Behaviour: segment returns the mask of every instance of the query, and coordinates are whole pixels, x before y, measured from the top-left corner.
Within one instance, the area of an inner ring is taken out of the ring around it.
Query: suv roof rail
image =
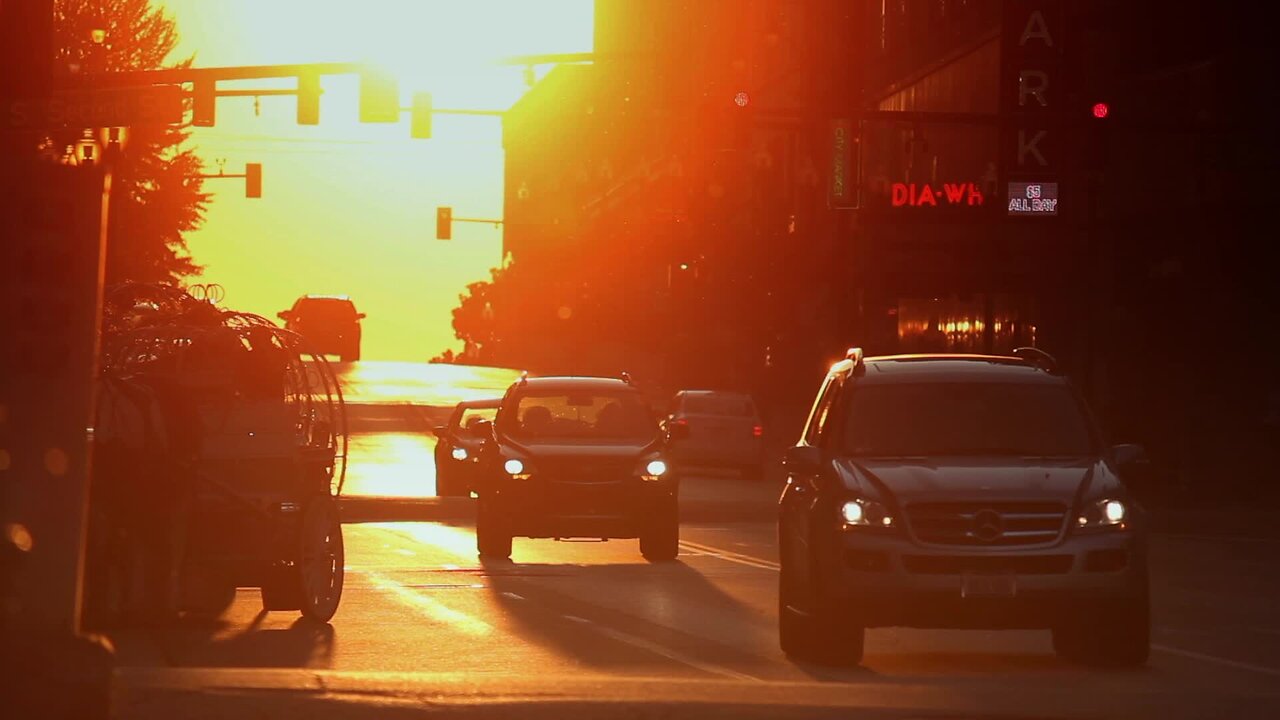
[[[527,384],[529,377],[529,372],[526,370],[521,371],[518,382],[521,384]]]
[[[620,376],[621,380],[628,385],[632,385],[632,377],[629,372],[625,371],[621,371]]]
[[[1013,350],[1013,355],[1047,371],[1052,373],[1058,371],[1058,364],[1055,358],[1048,353],[1038,348],[1028,346],[1017,348]]]
[[[846,353],[846,359],[852,361],[854,373],[859,373],[865,370],[864,357],[864,350],[860,347],[850,347]]]

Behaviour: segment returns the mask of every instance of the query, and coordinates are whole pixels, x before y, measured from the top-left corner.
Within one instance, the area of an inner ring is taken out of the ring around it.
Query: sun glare
[[[194,129],[191,140],[210,172],[237,173],[247,161],[263,163],[263,198],[246,200],[240,184],[216,179],[205,184],[214,195],[203,227],[188,237],[194,259],[207,267],[201,281],[225,285],[228,305],[273,317],[302,293],[347,293],[368,316],[364,323],[365,359],[424,360],[458,343],[452,336],[450,312],[467,283],[487,278],[489,269],[501,263],[501,229],[493,224],[455,224],[452,241],[434,239],[435,206],[453,206],[455,217],[502,219],[503,163],[500,117],[436,114],[430,140],[410,140],[407,114],[396,124],[361,124],[358,119],[358,84],[354,78],[325,77],[319,126],[297,126],[292,97],[220,98],[216,127]],[[431,92],[436,109],[504,110],[527,90],[524,68],[501,64],[501,59],[517,55],[590,51],[592,43],[592,0],[373,0],[323,7],[305,0],[165,0],[182,37],[175,57],[194,56],[197,67],[322,62],[366,62],[381,66],[398,78],[403,108],[417,91]],[[291,82],[256,81],[224,85],[234,89],[292,87]]]

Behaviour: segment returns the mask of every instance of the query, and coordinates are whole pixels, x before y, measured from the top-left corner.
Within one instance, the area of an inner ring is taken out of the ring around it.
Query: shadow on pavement
[[[209,667],[329,668],[335,644],[335,631],[330,623],[320,623],[297,615],[287,627],[264,626],[273,615],[262,611],[244,629],[229,632],[230,623],[221,619],[199,619],[185,618],[169,626],[154,631],[154,636],[170,666]],[[275,618],[285,619],[285,613],[274,613]]]
[[[524,641],[544,646],[589,668],[651,673],[655,667],[672,665],[695,676],[703,675],[676,658],[687,658],[710,665],[730,667],[750,673],[753,667],[767,665],[769,660],[678,628],[705,627],[742,628],[768,620],[724,592],[696,570],[682,562],[597,565],[555,564],[520,564],[507,561],[483,561],[493,599],[513,625],[512,631]],[[638,598],[643,605],[643,615],[630,613]],[[593,593],[592,588],[606,589],[609,594]],[[724,637],[724,632],[714,632],[706,634]]]

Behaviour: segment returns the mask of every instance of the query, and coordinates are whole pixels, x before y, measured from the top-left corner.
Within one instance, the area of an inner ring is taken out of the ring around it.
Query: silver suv
[[[1129,445],[1106,446],[1082,398],[1045,353],[1027,347],[1010,356],[929,355],[864,358],[857,348],[832,368],[822,384],[801,439],[786,455],[787,484],[780,500],[780,644],[788,655],[830,664],[861,663],[865,628],[887,626],[942,628],[1050,628],[1056,652],[1067,659],[1097,665],[1141,665],[1149,653],[1148,579],[1143,514],[1120,479],[1121,468],[1142,458],[1141,447]]]

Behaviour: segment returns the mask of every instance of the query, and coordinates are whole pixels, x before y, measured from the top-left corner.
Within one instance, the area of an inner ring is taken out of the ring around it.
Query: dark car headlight
[[[528,480],[532,475],[529,464],[522,460],[515,458],[510,458],[504,461],[503,466],[503,471],[513,479],[520,480]]]
[[[845,527],[890,528],[896,527],[896,521],[886,505],[880,502],[861,498],[854,498],[843,503],[839,509],[839,515]]]
[[[1077,514],[1074,525],[1078,531],[1089,531],[1113,529],[1118,530],[1126,529],[1130,526],[1132,509],[1130,504],[1119,498],[1109,497],[1085,503],[1082,509]]]
[[[645,461],[642,465],[638,474],[646,481],[656,482],[668,476],[671,471],[669,464],[663,458],[652,458]]]

